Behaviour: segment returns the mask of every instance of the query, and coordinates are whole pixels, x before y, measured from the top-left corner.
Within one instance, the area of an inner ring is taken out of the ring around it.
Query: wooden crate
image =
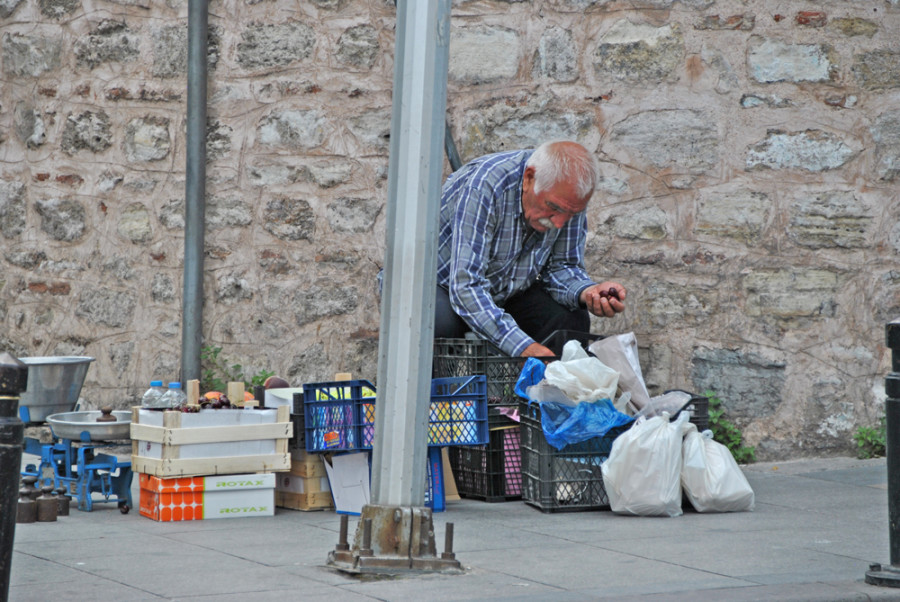
[[[292,431],[289,409],[285,406],[272,410],[204,410],[199,413],[187,414],[177,411],[151,412],[137,407],[132,410],[131,436],[132,440],[132,469],[136,472],[164,478],[174,477],[288,471],[291,467],[291,457],[287,447]],[[275,420],[268,423],[244,423],[240,422]],[[222,421],[230,421],[235,423],[223,426]],[[155,414],[162,414],[161,421]],[[149,424],[150,420],[159,424]],[[141,422],[142,413],[145,419]]]

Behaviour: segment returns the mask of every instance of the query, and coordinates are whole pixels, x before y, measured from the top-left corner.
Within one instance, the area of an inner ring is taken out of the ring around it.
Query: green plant
[[[251,375],[246,375],[241,364],[230,364],[221,357],[222,347],[214,346],[204,346],[201,350],[201,368],[202,376],[200,382],[201,392],[210,391],[216,391],[225,392],[228,382],[243,382],[247,389],[257,385],[263,385],[266,379],[275,373],[267,370],[261,370]]]
[[[857,445],[857,454],[858,458],[863,459],[885,456],[886,446],[886,417],[882,416],[879,425],[875,427],[867,427],[863,426],[859,427],[853,437]]]
[[[733,423],[725,418],[725,409],[715,392],[708,390],[705,394],[709,399],[709,420],[714,439],[727,447],[739,464],[755,462],[755,447],[742,445],[742,431]]]

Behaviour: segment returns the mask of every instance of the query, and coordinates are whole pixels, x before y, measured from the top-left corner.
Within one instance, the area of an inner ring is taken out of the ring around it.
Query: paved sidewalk
[[[340,517],[332,511],[306,512],[277,509],[274,517],[159,523],[140,516],[137,509],[123,516],[114,504],[95,502],[93,513],[74,510],[56,523],[17,524],[10,593],[11,601],[86,600],[180,600],[184,601],[313,600],[643,600],[664,601],[779,600],[900,600],[900,590],[867,585],[863,579],[870,562],[889,564],[886,461],[835,458],[748,466],[745,471],[756,494],[756,511],[736,514],[687,514],[676,518],[626,517],[607,512],[543,513],[521,502],[490,504],[472,500],[450,501],[447,511],[433,515],[439,551],[443,548],[445,523],[454,522],[454,551],[466,570],[462,575],[425,574],[388,578],[356,578],[324,566],[327,555],[337,542]],[[351,538],[358,519],[350,517]]]

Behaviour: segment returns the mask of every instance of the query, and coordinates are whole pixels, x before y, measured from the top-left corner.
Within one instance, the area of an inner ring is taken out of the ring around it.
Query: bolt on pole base
[[[865,581],[867,584],[880,586],[900,588],[900,567],[896,567],[891,565],[885,566],[878,564],[872,564],[866,572],[865,577]]]
[[[452,551],[452,523],[447,523],[449,540],[444,553],[438,557],[436,550],[431,508],[367,505],[362,510],[353,546],[347,542],[347,515],[341,515],[341,528],[339,541],[334,550],[328,553],[327,565],[347,573],[392,575],[414,573],[437,572],[453,574],[460,574],[464,571]]]

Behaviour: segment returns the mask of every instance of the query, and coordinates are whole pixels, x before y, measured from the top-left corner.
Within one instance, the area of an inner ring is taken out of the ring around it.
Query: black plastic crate
[[[600,510],[609,508],[609,500],[605,489],[600,466],[608,457],[616,437],[630,428],[632,423],[611,429],[606,435],[570,445],[558,450],[547,442],[542,428],[540,405],[523,401],[520,405],[522,468],[522,496],[526,503],[546,513],[554,512]]]
[[[681,411],[689,411],[691,414],[690,422],[696,425],[699,431],[703,431],[709,429],[709,401],[708,397],[686,391],[680,389],[666,390],[665,393],[676,391],[685,393],[691,396]]]
[[[495,346],[487,341],[480,339],[454,338],[436,338],[434,344],[432,378],[442,378],[481,375],[486,376],[486,387],[489,425],[493,427],[505,424],[507,418],[499,412],[501,407],[516,408],[520,400],[515,391],[515,386],[526,358],[507,356]]]
[[[482,500],[488,502],[502,502],[522,499],[522,491],[520,430],[510,422],[508,428],[501,428],[490,431],[488,445],[448,447],[448,454],[458,494],[462,497]]]

